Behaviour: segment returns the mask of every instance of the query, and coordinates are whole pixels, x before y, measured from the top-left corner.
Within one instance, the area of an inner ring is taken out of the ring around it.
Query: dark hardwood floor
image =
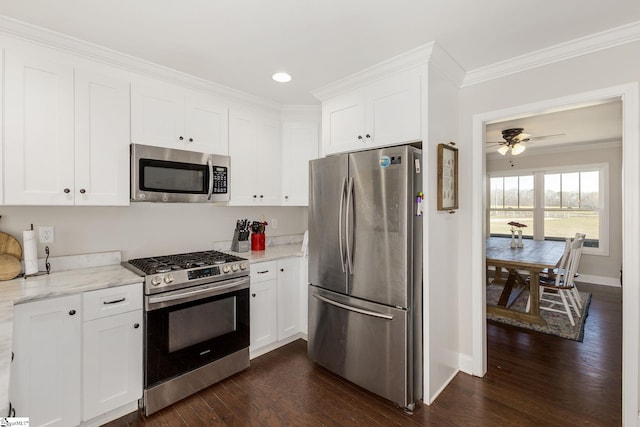
[[[586,324],[584,342],[580,343],[496,323],[488,322],[488,374],[482,379],[459,373],[431,406],[419,405],[412,414],[334,375],[310,362],[306,355],[306,342],[300,340],[253,360],[249,369],[210,387],[176,404],[149,417],[134,413],[109,423],[108,427],[125,426],[358,426],[571,426],[579,425],[621,426],[621,348],[622,342],[621,289],[581,284],[580,289],[592,292],[593,296]]]

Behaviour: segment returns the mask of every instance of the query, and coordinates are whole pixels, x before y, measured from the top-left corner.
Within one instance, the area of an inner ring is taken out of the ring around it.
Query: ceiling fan
[[[524,128],[511,128],[502,130],[502,136],[505,141],[495,142],[490,142],[488,143],[499,144],[500,146],[497,151],[502,155],[506,155],[511,150],[511,155],[518,155],[525,151],[526,147],[523,143],[527,142],[533,139],[542,139],[552,137],[566,135],[564,134],[558,134],[535,137],[529,134],[523,132]]]

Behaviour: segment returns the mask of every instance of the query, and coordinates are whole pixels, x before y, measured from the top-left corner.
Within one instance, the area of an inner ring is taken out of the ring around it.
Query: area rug
[[[568,318],[565,314],[541,310],[541,315],[547,324],[546,326],[534,324],[514,319],[503,317],[499,315],[487,313],[487,319],[506,324],[518,327],[532,330],[564,338],[581,342],[583,341],[585,321],[587,317],[591,298],[591,293],[583,292],[579,292],[583,302],[581,317],[577,318],[574,313],[575,326],[572,326]],[[497,285],[489,284],[487,287],[487,305],[496,305],[503,288],[503,285]],[[526,288],[509,308],[513,310],[524,312],[529,293]]]

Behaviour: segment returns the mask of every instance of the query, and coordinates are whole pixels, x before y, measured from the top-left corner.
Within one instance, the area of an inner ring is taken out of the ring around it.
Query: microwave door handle
[[[214,176],[213,175],[213,165],[211,159],[207,159],[207,163],[209,170],[209,184],[207,200],[211,200],[213,191]]]

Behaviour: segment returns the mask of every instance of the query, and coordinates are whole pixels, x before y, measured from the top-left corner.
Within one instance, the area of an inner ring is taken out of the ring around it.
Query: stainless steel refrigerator
[[[422,397],[423,383],[422,352],[422,217],[419,210],[418,196],[422,189],[421,150],[411,146],[401,146],[326,157],[310,162],[309,241],[309,307],[308,354],[311,359],[329,370],[366,389],[409,409]]]

